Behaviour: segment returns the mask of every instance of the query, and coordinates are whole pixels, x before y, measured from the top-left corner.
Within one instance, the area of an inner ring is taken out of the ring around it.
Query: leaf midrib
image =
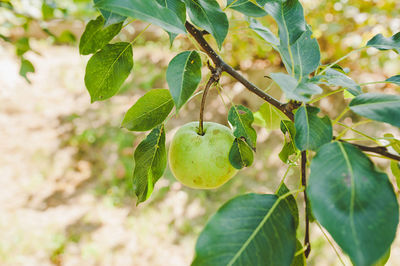
[[[130,123],[134,123],[136,121],[140,119],[144,116],[148,115],[150,113],[154,112],[156,110],[161,108],[173,100],[171,99],[169,99],[169,100],[159,105],[158,104],[155,108],[148,110],[150,111],[144,112],[140,115],[133,119],[129,120]]]

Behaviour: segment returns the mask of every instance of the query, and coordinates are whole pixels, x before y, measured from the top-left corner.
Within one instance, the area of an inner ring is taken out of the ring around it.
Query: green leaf
[[[308,26],[306,31],[300,36],[294,44],[289,47],[281,39],[281,44],[279,45],[278,50],[281,53],[283,62],[289,74],[292,74],[294,71],[295,78],[299,80],[307,76],[312,72],[316,70],[320,64],[320,59],[321,57],[318,42],[315,38],[311,38],[312,32],[310,27]],[[290,56],[289,49],[292,51]]]
[[[185,24],[186,20],[186,7],[184,3],[180,0],[156,0],[160,5],[167,8],[171,10],[176,14],[183,24]],[[169,32],[168,33],[168,34],[170,38],[170,44],[172,45],[173,42],[177,35],[177,34]]]
[[[122,126],[132,131],[146,131],[151,129],[163,122],[167,117],[171,111],[173,107],[173,100],[171,96],[169,91],[165,89],[152,89],[139,99],[127,112],[122,122]]]
[[[178,34],[187,32],[184,25],[176,14],[171,10],[158,4],[155,0],[101,0],[97,2],[96,7],[111,11],[120,15],[127,16],[139,19],[159,26],[169,32]]]
[[[274,18],[278,25],[281,44],[284,44],[288,47],[296,42],[299,37],[307,30],[302,6],[298,0],[272,0],[268,1],[260,1],[265,3],[264,8],[268,14],[269,14]]]
[[[390,167],[393,175],[395,178],[396,179],[397,187],[400,188],[400,164],[399,162],[391,161]]]
[[[383,145],[387,145],[388,143],[393,149],[393,150],[399,154],[400,154],[400,140],[396,139],[393,134],[389,133],[385,133],[387,134],[384,134],[385,139],[383,140],[387,143],[383,143]]]
[[[21,56],[31,49],[30,47],[29,40],[27,37],[23,37],[19,39],[18,39],[16,43],[15,42],[16,54],[19,56]]]
[[[88,62],[85,75],[85,84],[91,96],[91,102],[108,99],[117,93],[120,87],[129,75],[133,66],[133,57],[131,44],[126,42],[120,42],[118,43],[106,45],[103,49],[94,54]]]
[[[245,167],[251,166],[254,160],[253,152],[246,142],[239,138],[235,138],[234,142],[233,143],[229,152],[229,160],[232,166],[237,169],[241,169]]]
[[[185,0],[187,8],[188,14],[192,22],[197,26],[204,29],[210,33],[215,39],[218,45],[221,50],[222,44],[226,37],[229,29],[229,23],[226,15],[221,9],[217,1],[215,0]]]
[[[299,152],[296,147],[294,143],[294,141],[285,141],[284,145],[282,149],[279,154],[279,158],[282,159],[280,160],[286,164],[290,164],[294,162],[291,160],[291,156],[294,155],[298,155]]]
[[[400,86],[400,75],[396,75],[391,77],[387,79],[386,78],[386,82],[389,82],[397,85]]]
[[[151,131],[149,135],[140,143],[134,153],[135,166],[133,176],[133,188],[138,199],[137,204],[143,202],[149,198],[154,188],[154,185],[163,174],[167,163],[167,157],[165,145],[165,131],[163,125],[159,125]]]
[[[296,256],[295,257],[292,262],[291,266],[306,266],[306,260],[304,252],[302,252]],[[297,238],[296,243],[296,253],[302,251],[303,251],[303,247],[300,241]]]
[[[262,8],[248,0],[237,0],[234,2],[235,0],[228,0],[227,5],[230,8],[242,13],[243,14],[250,17],[262,17],[267,15],[267,14]]]
[[[192,266],[215,265],[241,265],[245,266],[252,265],[277,265],[281,266],[290,265],[293,259],[296,248],[296,231],[293,217],[286,203],[274,195],[258,194],[247,194],[235,198],[225,203],[210,220],[199,237],[196,244],[196,253]]]
[[[389,249],[385,254],[385,255],[378,260],[378,261],[373,264],[373,266],[385,266],[390,257],[391,250]]]
[[[199,55],[196,51],[186,51],[179,54],[173,58],[170,62],[166,73],[166,77],[169,88],[173,99],[178,111],[185,103],[186,103],[193,93],[197,88],[201,80],[201,70],[202,64],[201,59]]]
[[[286,203],[294,219],[295,224],[295,228],[297,229],[299,225],[299,213],[297,203],[293,195],[288,195],[284,200]],[[285,195],[285,194],[290,192],[290,191],[285,184],[285,183],[282,182],[276,193],[277,196],[279,197]]]
[[[382,34],[378,34],[368,41],[366,46],[368,47],[372,47],[376,48],[380,50],[388,50],[393,49],[395,52],[400,53],[400,32],[398,32],[391,37],[389,38],[384,37]]]
[[[289,120],[282,120],[280,124],[280,128],[283,134],[284,134],[288,133],[290,138],[290,139],[294,140],[295,134],[296,134],[296,130],[293,122]]]
[[[54,9],[53,5],[50,4],[45,1],[43,1],[41,8],[42,16],[43,20],[48,20],[53,18],[54,16]]]
[[[388,123],[395,126],[400,127],[400,95],[393,95],[373,93],[366,93],[358,96],[353,99],[350,103],[350,109],[357,114],[377,121],[384,122]]]
[[[31,83],[27,76],[27,73],[32,72],[30,73],[34,73],[35,71],[35,69],[33,65],[30,61],[23,58],[21,58],[21,65],[19,73],[20,76],[24,77],[27,82],[30,83]]]
[[[104,19],[102,16],[98,16],[96,20],[91,20],[87,25],[84,32],[81,37],[79,45],[79,50],[80,54],[85,55],[91,54],[96,52],[101,49],[113,39],[120,31],[122,27],[122,22],[108,26],[109,27],[104,27]]]
[[[323,74],[325,75],[319,75],[312,78],[312,80],[320,84],[324,84],[332,86],[337,86],[345,88],[352,94],[356,96],[362,93],[361,88],[360,86],[349,77],[345,74],[337,70],[333,69],[329,69]]]
[[[255,125],[257,120],[258,124],[259,125],[266,128],[271,130],[278,129],[280,126],[281,120],[283,120],[287,118],[282,112],[272,105],[268,103],[263,103],[265,104],[262,104],[258,111],[254,113],[255,123],[254,121]]]
[[[301,106],[295,114],[295,125],[296,131],[295,140],[296,146],[300,151],[308,150],[312,150],[316,151],[322,145],[331,141],[333,136],[331,121],[328,116],[322,118],[318,117],[319,109],[315,107],[307,106]]]
[[[304,79],[299,83],[297,79],[287,74],[281,73],[270,73],[270,77],[275,81],[285,94],[286,98],[299,101],[306,102],[310,101],[311,95],[315,94],[319,94],[323,91],[319,86],[315,84],[308,79]]]
[[[314,216],[327,230],[342,249],[348,254],[355,265],[371,265],[383,256],[390,246],[395,236],[399,218],[399,211],[396,196],[387,175],[377,170],[369,158],[353,145],[347,143],[333,142],[321,147],[311,163],[311,171],[307,191],[311,204]]]
[[[125,21],[126,17],[103,9],[100,9],[100,11],[105,20],[105,22],[104,26],[106,27],[110,25],[119,23]],[[94,0],[94,4],[98,4],[97,3],[102,0]]]
[[[264,40],[270,44],[277,46],[279,45],[279,41],[277,37],[266,27],[260,23],[260,22],[255,19],[251,18],[249,27],[254,31]]]
[[[232,105],[228,113],[228,120],[234,129],[233,134],[236,138],[244,138],[249,146],[255,151],[256,145],[256,140],[257,136],[256,132],[252,126],[254,119],[253,113],[247,108],[241,105]]]

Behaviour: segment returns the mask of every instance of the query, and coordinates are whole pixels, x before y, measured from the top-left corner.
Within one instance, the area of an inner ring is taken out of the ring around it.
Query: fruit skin
[[[204,135],[199,135],[198,130],[199,122],[191,122],[182,126],[175,134],[171,143],[169,151],[169,162],[170,168],[176,179],[186,186],[193,188],[208,189],[217,188],[225,183],[237,173],[237,169],[233,168],[229,161],[229,152],[232,144],[235,139],[230,129],[223,125],[212,122],[203,122]]]

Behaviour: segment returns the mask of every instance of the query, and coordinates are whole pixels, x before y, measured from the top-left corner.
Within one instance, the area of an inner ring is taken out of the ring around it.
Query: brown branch
[[[307,259],[311,251],[311,247],[309,233],[309,216],[307,212],[309,208],[306,190],[304,190],[305,211],[305,232],[304,245],[306,249],[304,253]],[[306,173],[307,155],[306,151],[302,151],[301,154],[301,179],[302,185],[305,189],[307,185]]]
[[[203,37],[204,32],[197,29],[191,24],[186,21],[185,26],[189,33],[191,34],[213,62],[215,64],[216,68],[220,68],[222,71],[226,72],[245,86],[248,90],[257,95],[264,100],[274,106],[281,111],[292,121],[294,121],[294,117],[293,110],[299,107],[299,103],[291,101],[287,103],[282,103],[277,100],[259,88],[244,77],[223,60],[213,49],[209,44]],[[364,151],[371,152],[381,155],[394,160],[400,161],[400,156],[389,153],[385,147],[370,147],[356,144],[352,144]]]
[[[185,26],[188,32],[191,34],[217,67],[219,67],[245,86],[248,90],[254,93],[284,113],[290,120],[294,121],[294,116],[292,110],[288,109],[286,104],[280,102],[265,92],[249,81],[238,72],[225,62],[222,59],[213,49],[203,37],[203,32],[197,29],[191,24],[186,21]]]
[[[398,155],[393,154],[387,151],[386,147],[381,146],[377,146],[371,147],[358,144],[350,143],[351,144],[355,146],[361,150],[366,152],[370,152],[381,155],[388,158],[393,160],[400,161],[400,156]],[[347,141],[340,140],[338,141],[345,142]]]

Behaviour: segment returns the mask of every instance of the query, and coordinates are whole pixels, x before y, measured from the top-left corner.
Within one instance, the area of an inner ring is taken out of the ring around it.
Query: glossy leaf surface
[[[396,75],[391,77],[387,79],[386,78],[386,82],[389,82],[400,86],[400,75]]]
[[[131,131],[146,131],[151,129],[160,124],[164,121],[171,111],[173,107],[173,101],[169,91],[165,89],[152,89],[139,99],[127,112],[121,125]]]
[[[296,131],[295,140],[296,146],[300,151],[308,150],[312,150],[316,151],[322,145],[331,141],[333,136],[331,121],[328,116],[321,118],[318,116],[319,110],[318,108],[309,106],[301,106],[295,114],[295,125]]]
[[[272,0],[268,1],[260,1],[265,3],[264,8],[268,14],[272,16],[278,24],[279,32],[279,36],[281,43],[288,47],[297,41],[297,40],[306,30],[306,24],[304,16],[303,8],[298,0]]]
[[[100,9],[100,11],[105,20],[105,22],[104,26],[106,27],[110,25],[122,22],[126,19],[126,17],[103,9]],[[92,1],[96,4],[102,0],[94,0]]]
[[[398,203],[392,186],[386,174],[378,171],[368,157],[350,143],[332,142],[321,147],[311,163],[311,170],[307,192],[309,196],[314,216],[328,231],[344,252],[348,254],[355,265],[371,265],[383,256],[390,246],[396,234],[399,217]]]
[[[233,135],[237,138],[244,138],[249,146],[255,151],[256,145],[256,140],[257,136],[256,132],[252,126],[254,119],[253,113],[247,108],[241,105],[235,105],[230,108],[228,115],[228,120],[232,126],[234,130],[233,131]]]
[[[285,94],[286,98],[299,101],[306,102],[310,101],[311,95],[315,94],[319,94],[323,91],[319,86],[311,82],[307,79],[302,80],[299,84],[298,80],[290,75],[282,73],[271,73],[269,76],[275,81]]]
[[[96,52],[107,44],[119,33],[122,27],[122,22],[105,27],[104,26],[105,19],[101,16],[98,16],[96,20],[92,20],[87,24],[84,32],[81,37],[79,45],[79,50],[80,54],[85,55],[91,54]]]
[[[193,266],[206,265],[236,265],[240,266],[257,265],[289,266],[293,259],[296,248],[296,231],[293,217],[285,201],[279,200],[277,196],[264,194],[246,194],[235,198],[225,203],[210,220],[197,240],[195,258],[192,264]]]
[[[368,47],[372,47],[376,48],[380,50],[388,50],[393,49],[395,52],[400,53],[400,32],[399,32],[388,38],[384,37],[382,34],[378,34],[374,36],[371,40],[368,41],[366,46]]]
[[[229,27],[229,23],[226,15],[221,9],[218,2],[215,0],[185,0],[187,8],[188,14],[192,22],[197,26],[204,29],[210,33],[215,39],[217,43],[219,48],[221,48],[222,44],[226,37],[228,32]]]
[[[166,73],[166,77],[170,92],[178,111],[192,95],[197,88],[201,80],[201,70],[202,64],[201,59],[199,55],[196,51],[186,51],[179,54],[173,58],[170,62]]]
[[[163,174],[166,167],[167,159],[165,144],[165,131],[163,125],[159,125],[151,131],[149,135],[139,144],[135,151],[134,156],[135,166],[133,176],[133,188],[138,199],[137,204],[141,203],[149,198],[153,190],[155,184]]]
[[[88,62],[85,74],[85,84],[91,96],[91,102],[108,99],[117,93],[120,87],[129,75],[133,66],[132,48],[130,43],[122,42],[112,44],[107,44],[104,48],[93,55]]]
[[[267,13],[259,6],[255,4],[248,0],[228,0],[227,2],[227,6],[231,7],[230,8],[242,13],[243,14],[250,17],[262,17],[267,15]]]
[[[264,40],[269,43],[275,46],[278,46],[279,44],[279,39],[272,33],[270,29],[261,24],[260,22],[255,19],[250,19],[250,23],[249,27],[255,32]]]
[[[237,169],[242,169],[242,168],[250,166],[253,162],[254,161],[254,157],[252,149],[250,148],[246,142],[239,138],[236,138],[233,143],[229,152],[229,160],[232,166]]]
[[[378,121],[388,123],[395,126],[400,127],[400,95],[393,95],[373,93],[365,93],[354,98],[350,103],[350,109],[359,115]]]
[[[185,26],[179,18],[174,12],[167,8],[160,5],[154,0],[99,0],[96,5],[96,7],[110,11],[121,15],[139,19],[159,26],[169,32],[178,34],[186,32]]]

